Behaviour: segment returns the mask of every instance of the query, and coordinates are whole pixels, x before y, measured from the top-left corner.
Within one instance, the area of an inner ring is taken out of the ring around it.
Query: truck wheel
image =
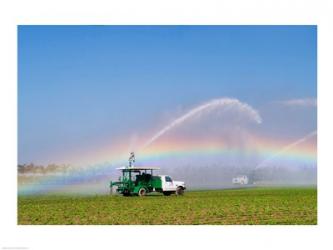
[[[146,194],[146,192],[145,188],[141,188],[138,193],[139,196],[145,196]]]
[[[177,187],[176,191],[176,195],[183,195],[184,193],[184,189],[181,187]]]

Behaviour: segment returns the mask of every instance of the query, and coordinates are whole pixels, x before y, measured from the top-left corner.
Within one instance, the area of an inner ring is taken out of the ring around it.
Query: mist
[[[232,188],[273,185],[317,185],[317,166],[316,157],[310,161],[304,157],[293,157],[293,151],[301,152],[305,149],[310,152],[316,152],[317,135],[316,131],[297,137],[290,138],[290,134],[286,137],[282,134],[276,134],[270,139],[274,142],[274,147],[267,153],[265,148],[273,145],[266,144],[262,145],[261,140],[265,141],[269,139],[265,130],[265,117],[262,118],[259,112],[249,105],[231,97],[212,100],[185,111],[179,116],[170,121],[146,140],[139,133],[126,138],[129,142],[128,149],[136,153],[136,166],[157,166],[162,168],[154,173],[170,175],[174,180],[185,181],[188,189],[196,189]],[[22,189],[21,193],[47,193],[51,192],[73,194],[107,194],[109,190],[109,181],[118,179],[120,172],[115,168],[127,163],[125,157],[121,163],[111,161],[77,168],[70,166],[59,168],[46,168],[41,167],[39,172],[19,172],[19,188],[30,185],[30,189]],[[166,152],[171,149],[173,144],[180,153],[163,156],[154,153],[154,148],[160,148]],[[245,174],[249,180],[249,184],[241,186],[233,184],[231,179]],[[149,151],[153,158],[142,157]],[[275,138],[279,138],[282,142],[275,144]],[[194,145],[196,150],[192,150]]]

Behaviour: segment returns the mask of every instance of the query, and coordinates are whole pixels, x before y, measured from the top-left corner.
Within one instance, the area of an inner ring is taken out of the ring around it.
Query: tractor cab
[[[160,168],[144,167],[122,167],[117,169],[123,171],[119,181],[110,183],[111,191],[114,185],[116,188],[116,192],[125,195],[123,196],[128,196],[134,194],[138,194],[142,196],[149,192],[155,191],[158,187],[157,183],[159,178],[157,176],[153,176],[153,171]]]

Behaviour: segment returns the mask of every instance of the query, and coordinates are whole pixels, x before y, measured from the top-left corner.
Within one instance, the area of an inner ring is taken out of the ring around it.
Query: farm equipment
[[[148,193],[154,192],[158,192],[162,193],[167,196],[172,194],[183,195],[184,191],[186,188],[184,182],[177,181],[173,181],[171,177],[166,175],[158,175],[154,176],[152,171],[160,169],[153,167],[134,167],[135,157],[133,151],[130,156],[128,166],[117,168],[123,174],[119,177],[119,181],[110,181],[110,191],[112,195],[114,188],[117,193],[127,196],[135,195],[144,196]]]
[[[245,185],[249,184],[249,178],[245,175],[242,175],[238,176],[232,179],[232,183],[235,184],[241,185]]]

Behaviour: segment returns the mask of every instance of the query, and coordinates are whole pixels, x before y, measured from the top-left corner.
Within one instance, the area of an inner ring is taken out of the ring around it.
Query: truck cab
[[[181,181],[173,181],[173,180],[170,176],[166,175],[159,175],[159,176],[161,179],[162,187],[162,191],[164,195],[169,195],[173,193],[175,193],[178,195],[183,195],[185,188],[186,190],[185,183]]]

